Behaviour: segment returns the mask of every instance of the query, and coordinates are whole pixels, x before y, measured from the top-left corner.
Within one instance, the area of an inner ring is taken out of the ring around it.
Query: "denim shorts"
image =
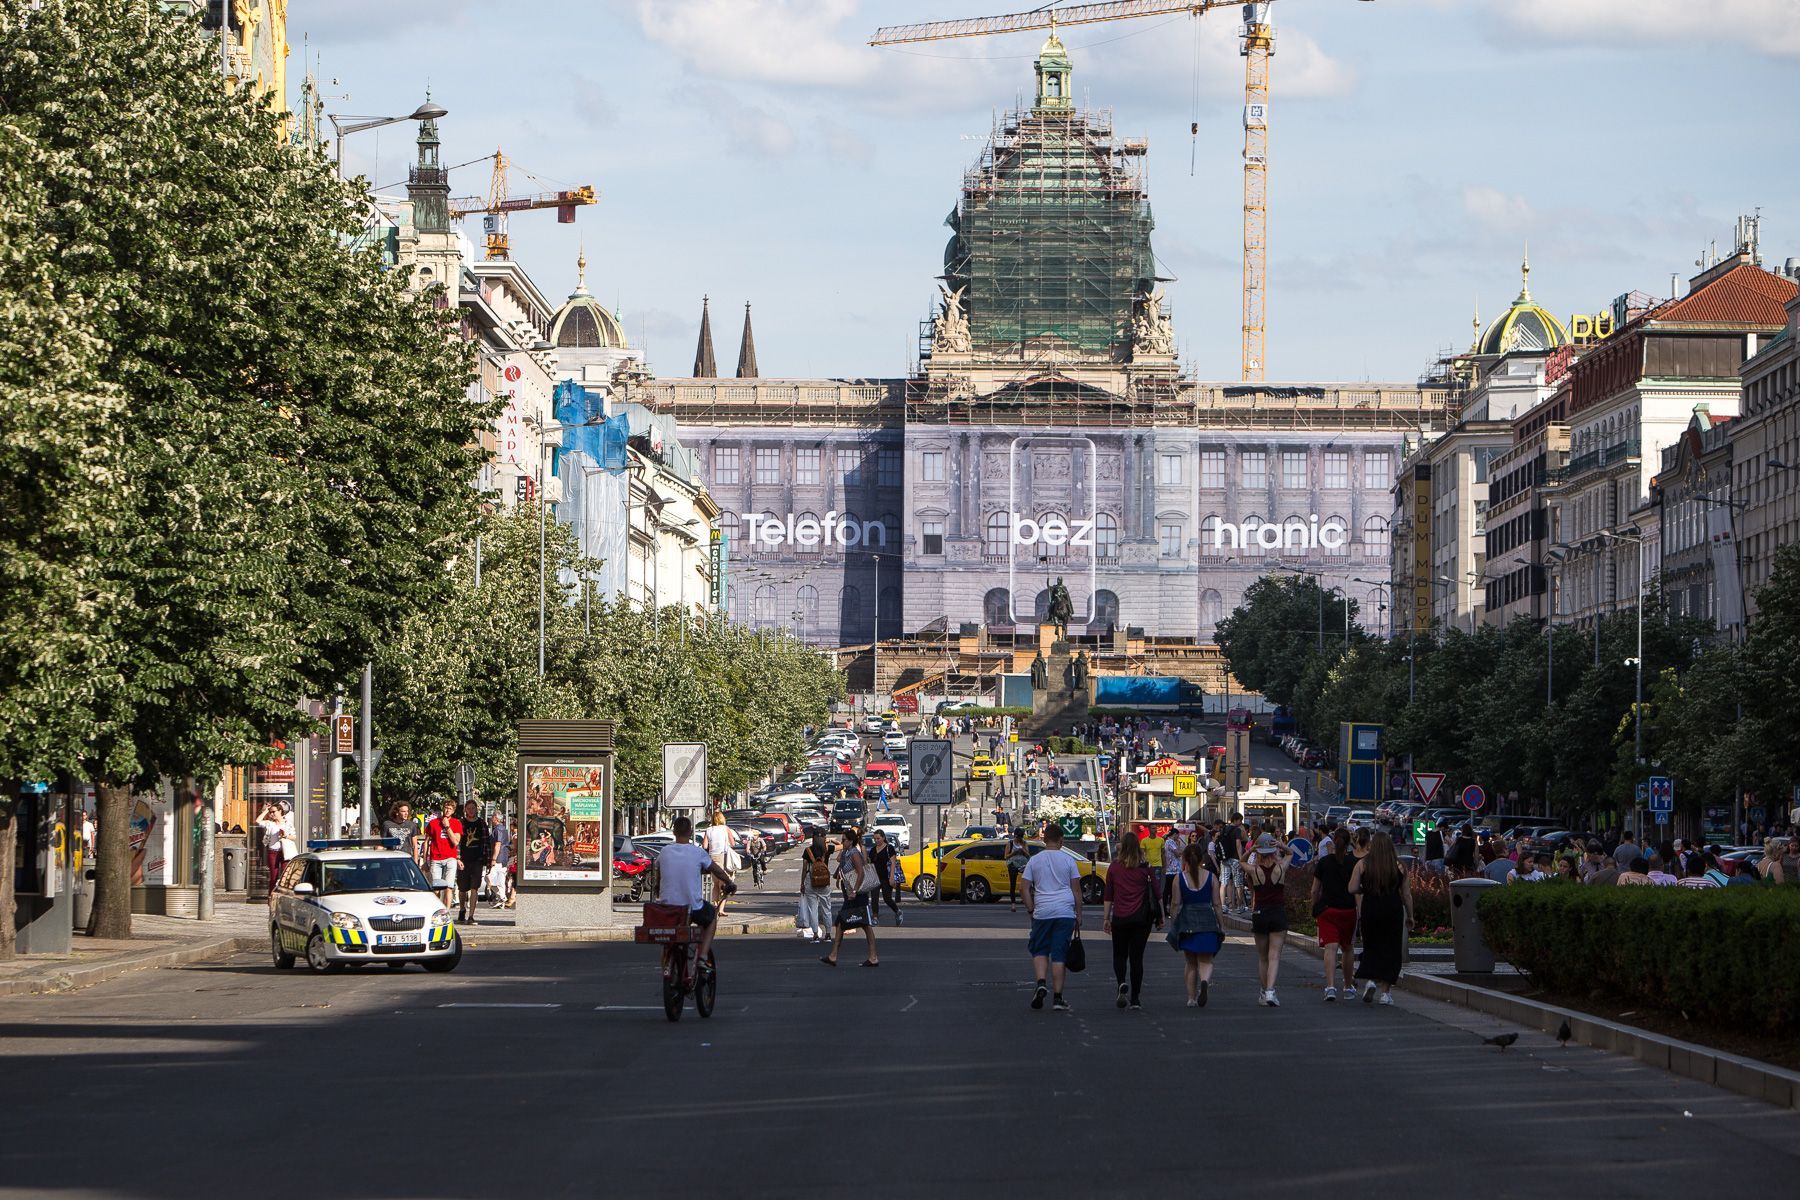
[[[1031,957],[1046,957],[1055,964],[1065,962],[1076,924],[1075,918],[1052,918],[1048,919],[1033,919],[1028,940]]]

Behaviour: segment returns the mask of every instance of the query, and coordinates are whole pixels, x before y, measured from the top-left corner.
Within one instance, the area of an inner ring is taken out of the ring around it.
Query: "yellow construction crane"
[[[472,196],[451,199],[449,203],[450,216],[458,220],[477,212],[485,214],[485,260],[508,259],[510,250],[507,222],[509,213],[542,209],[556,209],[558,223],[574,223],[576,206],[591,205],[597,203],[597,193],[591,185],[514,197],[509,196],[507,157],[499,149],[492,156],[494,165],[489,194],[485,197]]]
[[[1244,23],[1240,31],[1240,52],[1245,59],[1242,344],[1242,379],[1264,380],[1266,368],[1265,345],[1267,221],[1267,130],[1270,57],[1274,54],[1274,31],[1265,2],[1243,4]],[[880,28],[869,41],[874,46],[981,36],[1093,23],[1187,12],[1196,17],[1239,0],[1117,0],[981,18],[942,21]]]

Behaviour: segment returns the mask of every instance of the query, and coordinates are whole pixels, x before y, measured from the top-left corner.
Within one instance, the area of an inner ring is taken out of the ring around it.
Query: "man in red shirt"
[[[431,885],[445,907],[451,906],[457,879],[463,830],[461,821],[456,818],[454,800],[442,797],[439,814],[426,824],[426,840],[429,859],[429,874]]]

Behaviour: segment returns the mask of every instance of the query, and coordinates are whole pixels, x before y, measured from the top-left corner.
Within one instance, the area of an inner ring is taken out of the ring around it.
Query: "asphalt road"
[[[1239,1195],[1526,1196],[1553,1193],[1657,1197],[1715,1191],[1721,1179],[1791,1181],[1800,1167],[1800,1117],[1529,1031],[1505,1054],[1479,1043],[1494,1022],[1406,996],[1394,1008],[1322,1003],[1312,959],[1288,958],[1279,1010],[1255,1005],[1253,949],[1235,942],[1222,955],[1209,1008],[1182,1007],[1177,956],[1153,941],[1143,1012],[1114,1009],[1106,940],[1092,935],[1093,968],[1071,984],[1072,1015],[1030,1010],[1023,915],[951,904],[880,930],[882,967],[862,970],[859,938],[833,970],[793,936],[722,940],[718,1014],[669,1024],[659,1007],[655,951],[627,944],[477,949],[448,977],[418,971],[278,972],[259,956],[130,976],[76,994],[0,999],[0,1073],[8,1094],[7,1135],[0,1142],[0,1194],[132,1197],[798,1196],[1105,1196],[1212,1187]]]

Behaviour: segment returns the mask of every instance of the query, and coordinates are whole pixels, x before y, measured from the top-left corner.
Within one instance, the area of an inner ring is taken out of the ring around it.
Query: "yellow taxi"
[[[941,890],[945,896],[959,895],[965,902],[980,903],[1008,894],[1010,883],[1006,860],[1010,844],[994,838],[945,843],[932,846],[935,874],[918,874],[918,856],[913,856],[907,875],[907,885],[920,900],[935,900]],[[1064,847],[1058,852],[1068,854],[1077,861],[1083,900],[1088,904],[1102,903],[1106,866],[1091,863]],[[1032,856],[1047,850],[1044,842],[1033,840],[1027,843]]]
[[[995,763],[992,757],[984,753],[977,753],[972,757],[969,770],[969,778],[973,780],[990,779],[995,776]]]
[[[938,866],[941,856],[958,847],[969,844],[969,839],[928,842],[921,851],[899,856],[903,876],[903,887],[910,889],[922,900],[936,899]]]

